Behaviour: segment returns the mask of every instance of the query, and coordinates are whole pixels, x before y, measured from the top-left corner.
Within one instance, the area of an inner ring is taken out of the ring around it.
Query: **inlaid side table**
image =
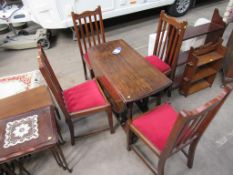
[[[44,86],[40,86],[42,87],[35,88],[4,99],[0,100],[0,163],[3,168],[11,174],[16,174],[5,166],[6,163],[17,159],[25,156],[37,152],[47,150],[51,152],[59,166],[68,171],[71,172],[71,170],[68,165],[61,149],[59,146],[59,134],[55,117],[56,113],[55,106],[54,108],[48,89]],[[27,174],[31,174],[28,171]]]

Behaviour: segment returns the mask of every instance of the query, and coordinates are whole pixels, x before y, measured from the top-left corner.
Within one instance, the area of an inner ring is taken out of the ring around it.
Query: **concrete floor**
[[[64,152],[69,164],[74,169],[72,174],[83,175],[91,175],[95,174],[108,175],[151,175],[152,173],[134,153],[126,151],[126,136],[121,127],[118,127],[114,135],[112,135],[107,131],[94,136],[84,138],[77,140],[75,146],[71,146],[68,130],[63,120],[60,123],[62,131],[67,142],[62,148]],[[233,173],[233,110],[232,106],[233,100],[233,94],[231,94],[204,135],[198,146],[193,168],[191,170],[187,168],[185,158],[180,152],[169,159],[166,165],[165,172],[168,175],[211,175],[232,175]],[[84,81],[83,71],[80,57],[76,42],[72,41],[72,33],[68,30],[57,31],[57,35],[52,48],[46,51],[47,55],[56,74],[63,88],[67,88]],[[120,23],[118,19],[115,25],[107,25],[106,30],[106,39],[110,40],[122,38],[143,55],[147,55],[148,34],[155,32],[159,14],[159,10],[156,10],[154,15],[149,15],[145,12],[140,13],[141,18],[127,22],[125,17]],[[0,77],[7,75],[21,73],[33,70],[38,69],[37,60],[37,49],[29,49],[18,51],[0,50]],[[202,104],[216,95],[221,90],[220,85],[220,74],[215,81],[213,87],[197,93],[186,98],[175,91],[170,99],[163,98],[163,101],[168,100],[175,106],[177,110],[186,109],[192,109]],[[64,171],[56,165],[55,161],[49,152],[44,152],[39,154],[33,155],[33,159],[28,162],[26,166],[34,175],[41,175],[54,174],[59,175],[70,174]],[[211,18],[214,8],[219,8],[222,15],[228,2],[228,0],[198,5],[196,8],[190,10],[188,14],[178,20],[186,20],[191,24],[201,17]],[[90,119],[77,122],[76,127],[77,134],[91,128],[95,128],[101,125],[107,125],[105,114],[101,113]],[[154,162],[157,158],[153,156],[150,151],[145,150],[149,158]],[[137,115],[140,113],[135,106],[134,114]],[[156,104],[151,100],[151,107]],[[143,150],[146,148],[141,146]],[[224,36],[227,38],[228,34]]]

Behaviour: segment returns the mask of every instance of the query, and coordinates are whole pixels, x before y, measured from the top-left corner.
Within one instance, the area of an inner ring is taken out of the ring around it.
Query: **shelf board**
[[[204,65],[218,60],[223,58],[223,55],[215,51],[214,52],[210,52],[210,53],[198,56],[197,55],[198,61],[197,67],[198,65],[198,67]]]
[[[206,34],[213,32],[220,31],[218,30],[223,30],[224,28],[225,27],[217,24],[211,23],[206,23],[208,24],[204,24],[199,26],[193,27],[195,26],[189,26],[186,30],[185,34],[184,35],[183,41],[186,40],[196,37]]]
[[[191,86],[189,90],[188,91],[188,95],[191,94],[192,94],[206,88],[210,86],[210,85],[206,80],[202,80],[198,82],[197,82],[192,85]]]
[[[193,78],[192,82],[195,82],[204,78],[212,75],[217,73],[218,72],[214,69],[210,67],[205,67],[207,68],[203,68],[196,72],[195,76]]]

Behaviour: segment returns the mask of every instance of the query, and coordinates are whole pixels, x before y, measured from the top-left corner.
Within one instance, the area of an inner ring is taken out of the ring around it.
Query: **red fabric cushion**
[[[146,56],[145,59],[156,68],[160,70],[160,71],[164,73],[170,70],[170,66],[164,62],[158,57],[154,55],[150,55],[152,56]]]
[[[90,80],[78,85],[64,91],[63,94],[64,99],[68,112],[78,112],[78,111],[92,108],[101,106],[106,104],[106,102],[101,92],[100,91],[96,81],[94,80]]]
[[[91,65],[91,63],[89,57],[87,53],[85,53],[84,56],[85,61],[90,67]]]
[[[171,131],[176,121],[178,114],[172,106],[166,103],[165,103],[144,114],[140,117],[135,119],[132,123],[138,130],[140,132],[153,144],[161,151],[163,150]]]

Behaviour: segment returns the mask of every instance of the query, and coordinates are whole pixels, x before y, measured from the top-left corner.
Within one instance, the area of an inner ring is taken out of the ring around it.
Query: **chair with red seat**
[[[48,60],[42,48],[39,46],[39,57],[38,55],[39,68],[48,85],[51,90],[61,109],[65,117],[68,126],[70,131],[71,139],[71,144],[74,145],[75,143],[75,137],[74,132],[73,119],[80,119],[84,117],[88,117],[90,114],[94,114],[98,112],[105,111],[108,117],[108,121],[111,133],[114,133],[112,113],[111,107],[109,103],[105,97],[98,83],[95,79],[89,80],[85,82],[63,91]],[[82,135],[83,136],[102,131],[107,129],[101,129],[96,131],[92,131],[86,134]]]
[[[73,12],[71,13],[78,44],[83,65],[85,77],[86,81],[88,79],[87,72],[87,68],[89,69],[90,75],[92,79],[94,77],[94,73],[87,53],[87,49],[93,46],[95,46],[99,44],[105,43],[105,35],[103,22],[102,17],[101,7],[99,6],[93,11],[86,11],[80,14],[77,14]]]
[[[140,116],[128,122],[128,150],[133,149],[152,171],[156,174],[160,175],[164,175],[164,167],[167,159],[171,156],[181,150],[188,159],[187,166],[190,168],[192,168],[196,148],[199,141],[204,132],[232,90],[233,89],[233,85],[226,86],[222,92],[218,96],[207,103],[196,109],[191,111],[185,111],[185,110],[178,112],[168,103],[163,104]],[[158,157],[158,165],[155,169],[152,164],[146,159],[139,149],[134,144],[135,140],[134,138],[135,136],[142,140]],[[188,152],[184,151],[185,147],[189,147]]]
[[[166,15],[165,11],[161,11],[160,16],[155,43],[154,48],[153,55],[147,56],[145,58],[152,66],[169,76],[173,81],[175,77],[175,75],[177,61],[182,43],[183,37],[187,26],[187,22],[179,22],[173,17]]]

